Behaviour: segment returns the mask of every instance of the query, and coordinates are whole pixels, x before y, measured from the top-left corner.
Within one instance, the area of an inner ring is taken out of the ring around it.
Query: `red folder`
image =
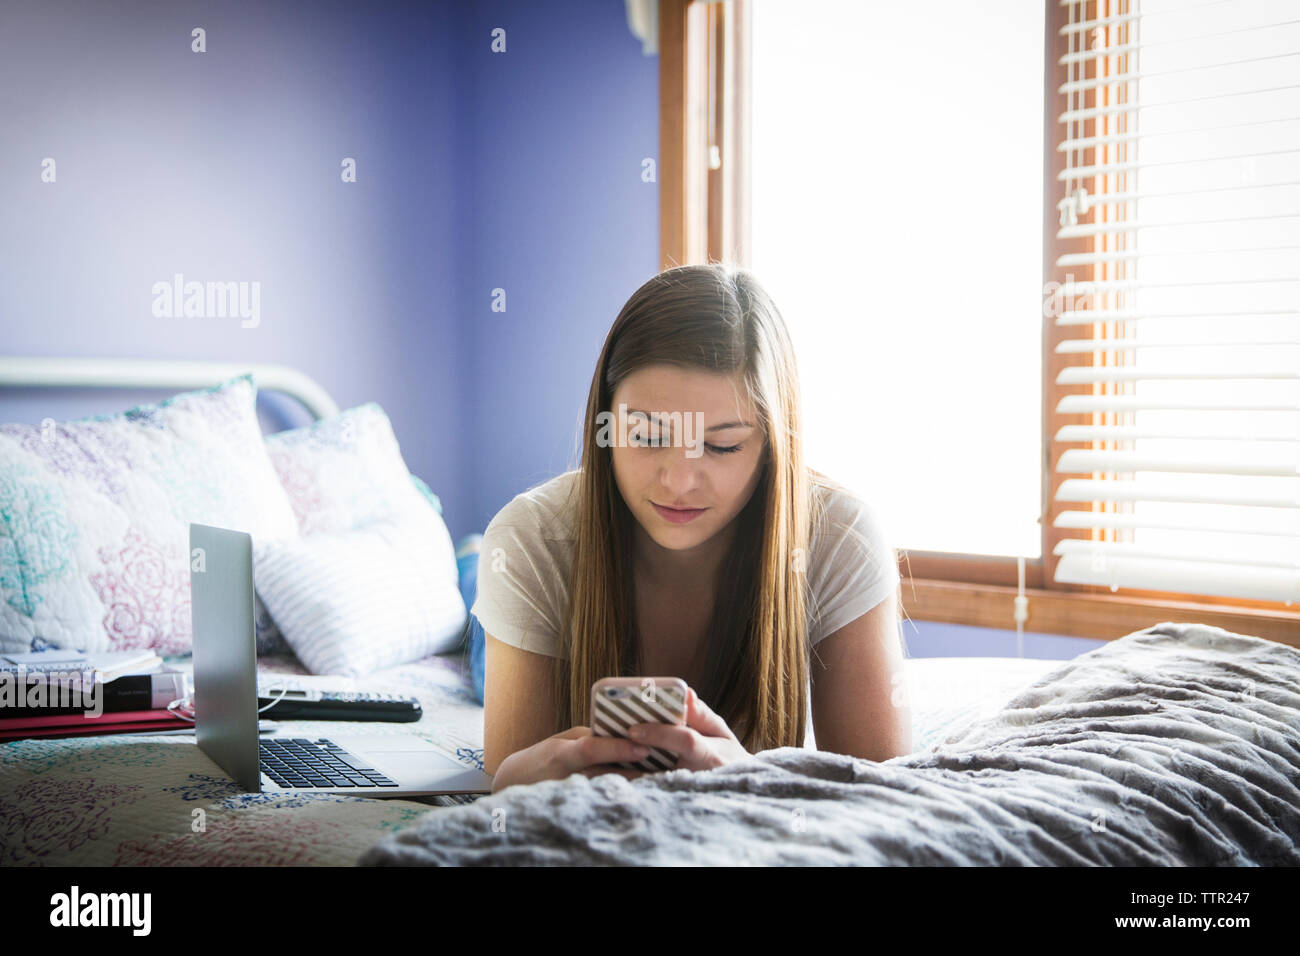
[[[192,723],[174,715],[165,709],[101,713],[100,717],[91,717],[81,714],[0,718],[0,742],[39,737],[51,738],[122,733],[142,733],[150,731],[192,728]]]

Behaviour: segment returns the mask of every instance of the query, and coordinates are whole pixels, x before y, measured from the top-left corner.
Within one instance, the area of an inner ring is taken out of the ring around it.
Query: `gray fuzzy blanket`
[[[938,748],[879,763],[798,748],[775,748],[710,772],[677,771],[629,780],[614,774],[517,785],[464,806],[435,810],[365,852],[361,865],[1156,865],[1165,866],[1300,865],[1300,650],[1202,625],[1163,623],[1117,640],[1065,663],[1026,688],[999,713]]]

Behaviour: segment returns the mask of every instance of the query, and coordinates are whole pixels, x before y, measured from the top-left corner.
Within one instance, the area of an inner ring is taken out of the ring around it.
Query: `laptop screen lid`
[[[190,545],[195,731],[198,747],[248,792],[261,791],[257,690],[252,543],[248,533],[191,523]]]

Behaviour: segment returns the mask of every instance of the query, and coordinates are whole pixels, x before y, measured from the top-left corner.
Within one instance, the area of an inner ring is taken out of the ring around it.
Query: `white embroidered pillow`
[[[250,374],[208,389],[183,393],[155,405],[143,405],[116,415],[37,425],[0,425],[0,636],[0,651],[15,652],[62,646],[90,652],[150,647],[163,655],[188,653],[192,647],[187,526],[194,522],[245,531],[263,542],[297,536],[293,512],[268,458],[256,412],[256,389]]]

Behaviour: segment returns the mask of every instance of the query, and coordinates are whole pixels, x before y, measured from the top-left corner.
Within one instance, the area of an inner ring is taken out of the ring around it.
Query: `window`
[[[1039,0],[992,4],[945,0],[922,4],[876,4],[850,0],[817,0],[811,3],[757,4],[753,8],[752,262],[785,314],[799,359],[805,410],[805,450],[810,464],[868,495],[881,509],[895,543],[914,550],[1039,558],[1042,444],[1041,395],[1043,247],[1043,3]]]
[[[1300,581],[1300,381],[1300,236],[1300,111],[1292,17],[1276,16],[1287,0],[1054,0],[978,7],[964,2],[916,5],[660,0],[662,265],[725,258],[757,269],[785,312],[799,351],[811,463],[880,501],[896,545],[905,550],[903,601],[912,618],[1010,628],[1021,563],[1032,631],[1110,638],[1165,620],[1196,621],[1300,645],[1300,607],[1286,604],[1283,586]],[[1210,503],[1120,493],[1206,484],[1242,491],[1247,475],[1264,501],[1217,514]],[[1209,586],[1190,586],[1194,576],[1114,578],[1157,556],[1188,571],[1189,535],[1213,533],[1200,539]],[[1275,591],[1223,587],[1222,563],[1270,568]],[[1196,408],[1195,397],[1217,390],[1225,401],[1255,387],[1252,410]],[[1200,130],[1229,120],[1189,110],[1212,101],[1243,129]],[[1225,195],[1233,169],[1266,190]],[[1199,281],[1234,277],[1225,298],[1213,302]],[[1162,408],[1129,408],[1133,400],[1186,406],[1177,422]],[[1183,379],[1189,354],[1216,374]],[[874,382],[892,382],[883,400],[861,401]],[[1239,105],[1252,95],[1272,113],[1248,115]],[[1252,31],[1254,47],[1225,42]],[[1081,398],[1115,408],[1073,409]],[[1227,322],[1193,314],[1198,302]],[[1234,434],[1202,435],[1202,425]]]

